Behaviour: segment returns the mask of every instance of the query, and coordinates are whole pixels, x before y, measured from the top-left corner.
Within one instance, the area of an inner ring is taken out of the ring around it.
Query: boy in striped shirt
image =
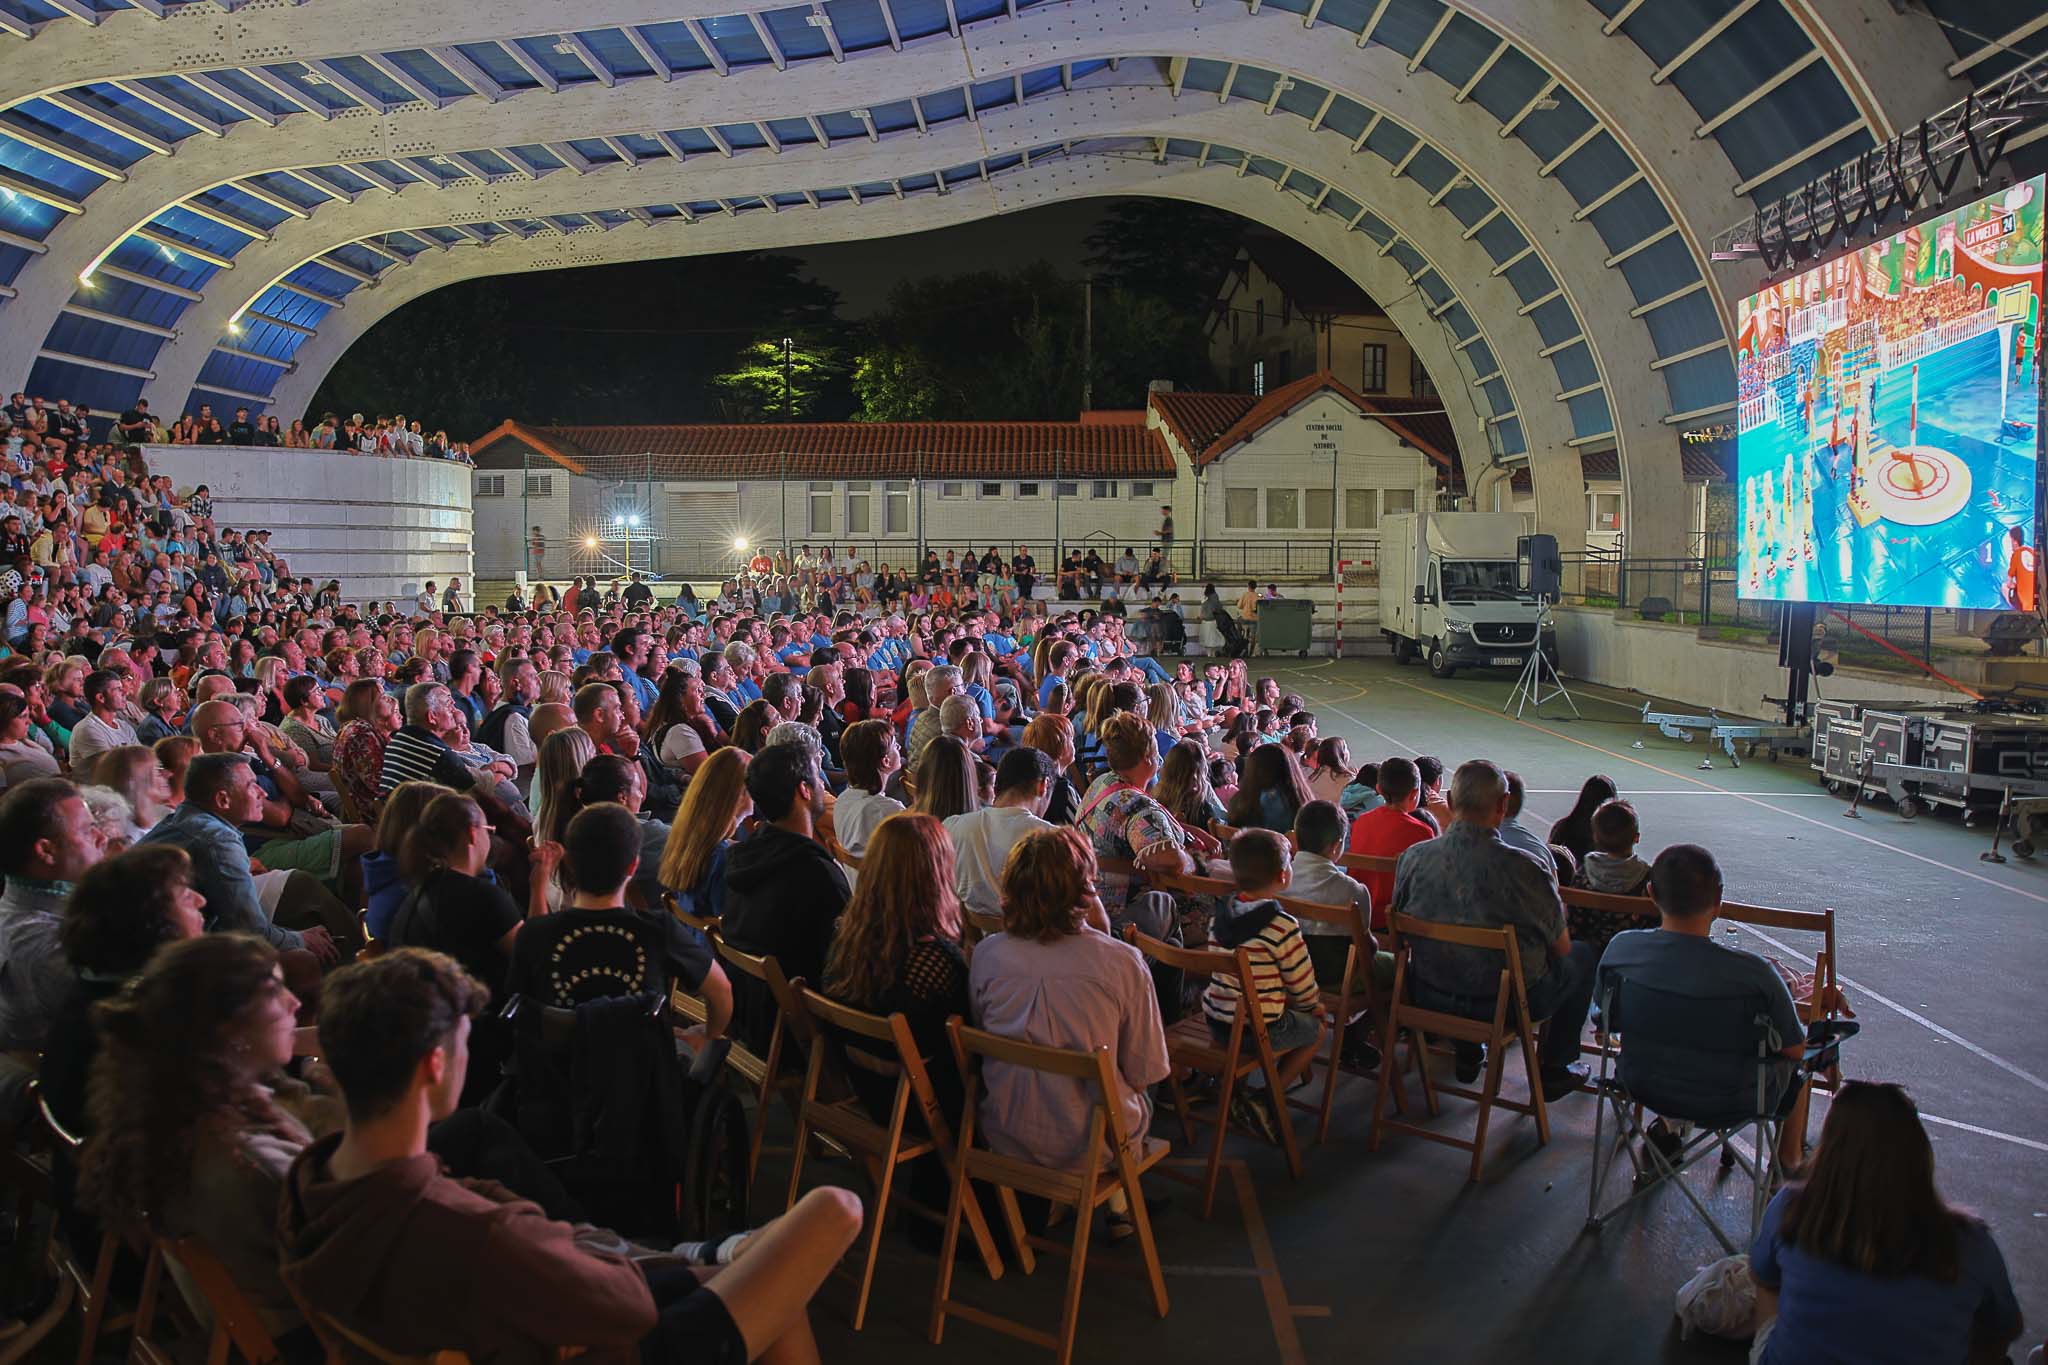
[[[1309,1067],[1322,1037],[1323,1009],[1310,956],[1298,922],[1277,901],[1292,879],[1288,842],[1278,832],[1248,828],[1233,838],[1228,854],[1238,894],[1219,908],[1212,931],[1212,944],[1226,951],[1248,948],[1254,989],[1285,1087]],[[1226,1039],[1241,993],[1235,973],[1213,976],[1202,997],[1204,1013],[1219,1041]],[[1273,1108],[1241,1093],[1242,1106],[1232,1103],[1238,1120],[1269,1137],[1277,1137]]]

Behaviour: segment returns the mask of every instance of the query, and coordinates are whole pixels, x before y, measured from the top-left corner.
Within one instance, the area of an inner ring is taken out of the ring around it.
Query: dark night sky
[[[1108,201],[1088,198],[933,231],[798,249],[784,253],[805,261],[818,281],[840,291],[842,318],[859,319],[877,311],[898,281],[992,269],[1009,270],[1040,259],[1077,278],[1085,272],[1086,240]]]

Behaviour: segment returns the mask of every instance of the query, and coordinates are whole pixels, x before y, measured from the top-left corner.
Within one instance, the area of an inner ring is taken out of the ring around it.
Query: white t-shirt
[[[977,811],[948,818],[943,824],[956,850],[956,890],[967,909],[997,914],[1001,912],[1000,873],[1013,846],[1032,830],[1052,828],[1048,823],[1021,807],[988,806]]]
[[[69,749],[70,764],[74,772],[84,772],[92,761],[101,753],[113,748],[138,744],[136,732],[126,721],[117,719],[110,724],[89,713],[72,730]]]
[[[837,798],[833,807],[833,832],[840,845],[856,857],[864,856],[868,842],[876,826],[889,816],[905,809],[902,803],[890,797],[849,785]]]
[[[663,764],[673,767],[681,767],[688,758],[705,753],[705,748],[701,736],[687,723],[678,722],[670,726],[661,739],[658,756]]]

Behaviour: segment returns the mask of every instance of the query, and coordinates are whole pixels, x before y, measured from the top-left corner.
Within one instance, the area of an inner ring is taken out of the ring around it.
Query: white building
[[[1376,545],[1379,514],[1431,503],[1456,464],[1449,424],[1426,402],[1368,398],[1320,373],[1259,398],[1240,394],[1155,393],[1142,411],[1085,413],[1078,422],[867,423],[550,427],[508,421],[476,443],[475,529],[478,572],[489,578],[533,570],[528,544],[537,528],[546,548],[539,569],[547,578],[616,573],[621,564],[692,579],[725,574],[746,547],[847,546],[872,563],[905,567],[923,552],[1028,546],[1047,570],[1064,547],[1097,548],[1106,558],[1153,543],[1165,506],[1174,508],[1177,568],[1184,574],[1328,577],[1332,558]]]

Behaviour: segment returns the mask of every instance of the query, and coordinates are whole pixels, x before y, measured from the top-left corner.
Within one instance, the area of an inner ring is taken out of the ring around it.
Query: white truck
[[[1422,656],[1434,676],[1448,678],[1460,667],[1521,668],[1542,641],[1544,604],[1523,586],[1518,544],[1524,529],[1517,513],[1419,511],[1386,515],[1380,523],[1380,625],[1400,664]]]

